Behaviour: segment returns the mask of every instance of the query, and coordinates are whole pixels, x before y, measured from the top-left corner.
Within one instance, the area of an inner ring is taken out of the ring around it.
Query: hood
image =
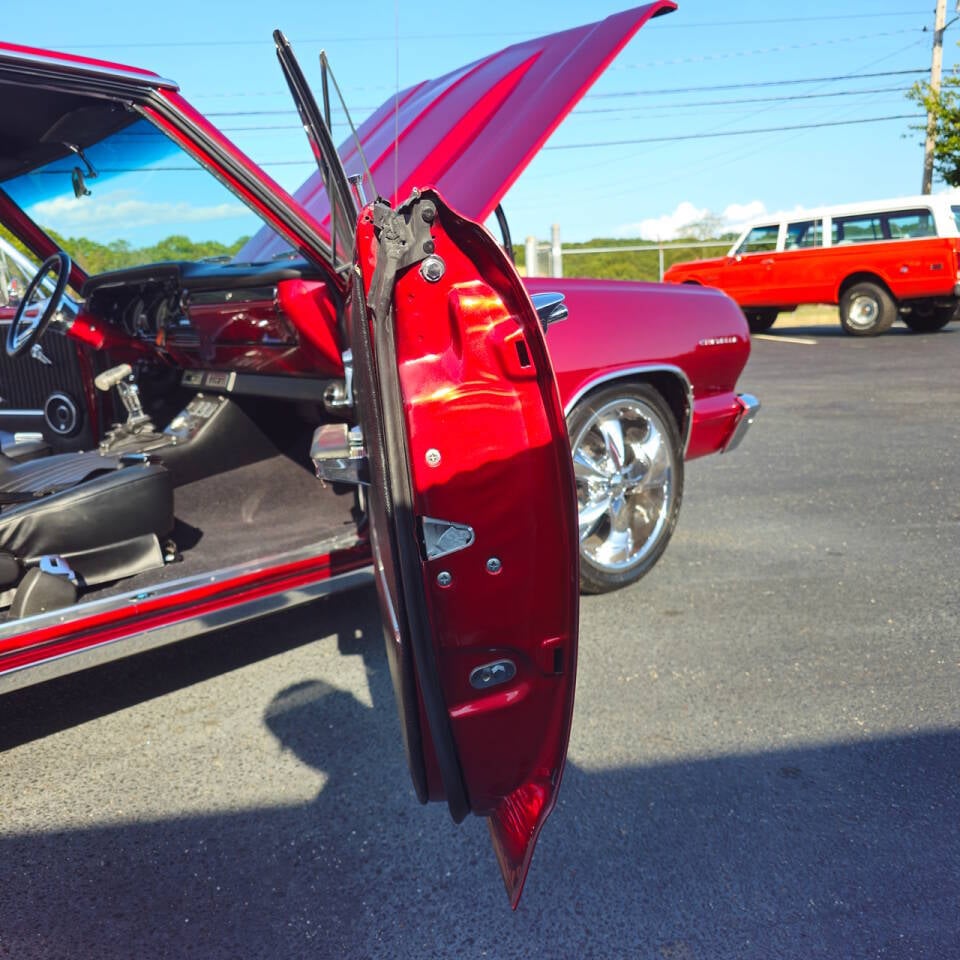
[[[454,208],[471,219],[483,222],[554,130],[623,47],[649,19],[676,9],[673,0],[658,0],[590,24],[517,44],[435,79],[422,82],[389,99],[357,129],[379,194],[397,203],[408,197],[413,188],[435,187]],[[317,221],[328,225],[329,206],[319,173],[314,173],[293,195]],[[261,231],[237,254],[238,259],[262,260],[282,251],[282,244],[267,231]],[[353,138],[348,138],[339,148],[347,174],[363,173]]]

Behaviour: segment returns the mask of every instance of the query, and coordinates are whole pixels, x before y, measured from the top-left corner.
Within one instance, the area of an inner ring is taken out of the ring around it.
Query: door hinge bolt
[[[445,272],[445,264],[442,258],[434,254],[431,254],[422,261],[419,271],[424,280],[430,283],[436,283],[442,278]]]

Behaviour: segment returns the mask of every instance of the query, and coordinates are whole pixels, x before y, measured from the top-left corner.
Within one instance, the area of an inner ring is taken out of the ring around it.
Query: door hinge
[[[345,424],[327,424],[317,428],[314,433],[310,451],[310,458],[313,463],[317,477],[324,481],[352,484],[369,484],[369,467],[364,444],[363,434],[359,426],[349,427]]]

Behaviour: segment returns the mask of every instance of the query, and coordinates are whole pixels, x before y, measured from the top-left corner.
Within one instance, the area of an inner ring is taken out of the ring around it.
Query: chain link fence
[[[726,256],[733,241],[732,237],[706,241],[639,242],[635,241],[611,242],[603,247],[580,244],[560,245],[559,228],[554,226],[552,242],[545,242],[529,236],[523,248],[515,250],[518,266],[525,275],[541,277],[596,277],[647,281],[662,280],[664,273],[672,264],[696,259]]]

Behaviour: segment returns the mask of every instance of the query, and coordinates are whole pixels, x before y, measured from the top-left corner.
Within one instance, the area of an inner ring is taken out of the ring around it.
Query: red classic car
[[[536,837],[556,799],[571,719],[577,645],[578,553],[585,587],[601,590],[633,578],[662,552],[679,507],[684,459],[737,445],[757,405],[733,391],[749,350],[745,320],[722,293],[639,284],[521,280],[505,250],[478,222],[600,70],[647,19],[674,7],[662,0],[599,23],[519,45],[402,96],[403,131],[388,144],[379,113],[361,131],[370,167],[351,177],[353,143],[340,153],[285,38],[275,34],[278,57],[316,158],[321,192],[302,203],[285,192],[183,99],[174,83],[135,67],[0,44],[0,222],[15,243],[43,262],[23,292],[6,290],[6,348],[0,357],[0,425],[6,426],[0,469],[0,691],[276,611],[371,579],[377,582],[411,776],[421,800],[446,800],[456,821],[470,812],[487,817],[511,901],[518,900]],[[184,232],[213,223],[251,238],[239,256],[199,261],[154,260],[90,275],[69,255],[70,247],[149,251],[176,226]],[[365,203],[360,194],[400,142],[393,196]]]

